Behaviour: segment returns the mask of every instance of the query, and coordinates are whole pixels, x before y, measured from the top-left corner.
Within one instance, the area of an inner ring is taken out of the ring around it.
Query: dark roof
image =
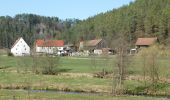
[[[135,45],[139,45],[137,46],[142,45],[147,45],[148,46],[153,44],[157,41],[157,37],[152,37],[154,38],[138,38]]]
[[[103,40],[101,39],[96,39],[94,40],[90,40],[85,42],[85,46],[95,46]]]
[[[60,47],[64,46],[64,41],[62,40],[46,40],[48,41],[42,40],[36,40],[36,45],[40,47]]]

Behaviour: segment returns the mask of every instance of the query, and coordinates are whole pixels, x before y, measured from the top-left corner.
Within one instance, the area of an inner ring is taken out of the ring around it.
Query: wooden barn
[[[103,53],[103,48],[108,48],[108,46],[107,42],[103,39],[93,39],[95,40],[81,41],[80,43],[79,50],[85,50],[90,52],[91,53],[99,54]]]
[[[148,47],[152,45],[158,41],[157,37],[152,37],[154,38],[138,38],[135,45],[136,45],[136,48]]]

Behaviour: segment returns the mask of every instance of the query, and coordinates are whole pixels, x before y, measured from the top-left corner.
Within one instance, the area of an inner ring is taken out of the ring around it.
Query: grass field
[[[101,71],[103,68],[107,69],[111,69],[110,67],[106,66],[103,59],[96,58],[95,62],[96,66],[95,64],[96,68],[92,63],[92,59],[90,58],[85,58],[69,57],[61,57],[60,60],[60,64],[59,69],[63,69],[64,70],[67,72],[79,72],[88,73],[97,71]],[[17,69],[15,68],[20,68],[20,70],[24,68],[30,69],[31,67],[32,69],[32,64],[33,62],[31,58],[32,57],[17,57],[19,58],[13,57],[6,57],[0,56],[0,68],[5,68],[5,67],[9,69],[12,68]],[[23,64],[24,61],[25,65],[21,65]],[[21,62],[22,64],[20,64]]]
[[[93,74],[97,72],[101,72],[104,68],[106,71],[112,71],[115,66],[115,58],[114,56],[108,57],[98,57],[94,58],[90,57],[61,57],[57,69],[61,72],[57,75],[50,75],[36,74],[32,72],[33,66],[33,59],[30,57],[14,57],[2,56],[1,54],[0,59],[0,88],[3,89],[18,89],[51,90],[73,91],[94,92],[105,92],[110,93],[112,89],[112,86],[113,82],[111,78],[97,78],[93,77]],[[82,99],[83,100],[112,100],[113,98],[113,97],[109,97],[107,98],[104,96],[83,96],[75,94],[63,94],[39,93],[35,93],[30,97],[35,98],[30,100],[36,100],[37,97],[38,98],[43,97],[41,98],[46,98],[45,100],[50,96],[50,97],[54,96],[54,98],[61,98],[66,100],[70,99],[68,100],[81,100],[81,99],[76,99],[82,97]],[[166,79],[170,79],[170,57],[162,57],[160,58],[159,59],[159,75],[164,78]],[[138,76],[142,75],[142,65],[141,58],[133,58],[130,65],[128,69],[130,77],[131,76]],[[137,91],[138,92],[139,87],[143,87],[143,82],[140,80],[126,80],[125,83],[125,87],[129,90]],[[161,94],[170,94],[170,83],[165,83],[167,84],[160,84],[159,89],[158,87],[158,92],[161,92]],[[0,90],[0,98],[7,98],[4,100],[8,100],[12,97],[8,95],[13,91],[3,90]],[[16,95],[20,95],[16,98],[21,98],[21,100],[25,97],[26,93],[21,91],[14,91]],[[134,99],[135,100],[139,98],[142,100],[150,99],[152,100],[152,98],[139,97],[130,97],[130,99],[128,100]],[[44,58],[38,58],[39,60],[39,64],[45,65],[47,63]],[[114,100],[116,99],[121,100],[126,98],[123,97],[115,97]],[[64,96],[68,97],[67,98],[66,98],[62,98]]]
[[[115,58],[114,56],[105,59],[101,57],[96,57],[95,59],[90,57],[83,57],[85,58],[79,57],[61,57],[60,60],[60,66],[57,68],[61,69],[61,72],[68,72],[85,73],[91,73],[95,72],[102,71],[102,69],[105,69],[109,71],[113,70],[113,67],[115,67]],[[30,57],[14,57],[0,56],[0,69],[6,68],[8,70],[17,70],[15,69],[23,70],[28,69],[26,70],[31,70],[33,63],[33,59]],[[170,57],[162,57],[158,59],[159,67],[159,72],[160,76],[166,77],[170,77]],[[135,74],[139,75],[142,74],[142,59],[140,58],[132,58],[131,65],[128,67],[130,74],[137,75]]]

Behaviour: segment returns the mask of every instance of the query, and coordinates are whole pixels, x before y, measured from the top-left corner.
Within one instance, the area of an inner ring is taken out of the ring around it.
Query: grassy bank
[[[52,93],[40,92],[31,92],[20,90],[15,91],[17,90],[8,91],[10,90],[0,90],[0,99],[3,100],[160,100],[160,98],[150,97],[133,96],[128,96],[114,97],[106,95],[101,95],[103,96],[98,95],[82,94],[67,94],[51,92]]]
[[[72,91],[76,91],[93,92],[91,91],[98,92],[110,92],[111,90],[111,80],[107,79],[91,78],[93,77],[83,76],[78,76],[74,74],[73,75],[75,76],[59,75],[43,75],[27,74],[23,73],[25,74],[20,73],[0,72],[0,88],[11,89],[22,89],[26,88],[37,89],[42,89],[47,90],[45,89],[55,90]]]

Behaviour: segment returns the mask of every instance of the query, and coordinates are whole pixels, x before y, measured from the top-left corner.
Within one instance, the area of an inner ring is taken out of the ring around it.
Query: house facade
[[[62,40],[36,40],[35,49],[36,49],[36,53],[41,53],[52,54],[56,54],[61,55],[59,54],[64,53],[64,41]]]
[[[30,48],[27,43],[26,43],[22,37],[18,38],[14,44],[11,49],[11,53],[15,56],[23,56],[30,55]]]

